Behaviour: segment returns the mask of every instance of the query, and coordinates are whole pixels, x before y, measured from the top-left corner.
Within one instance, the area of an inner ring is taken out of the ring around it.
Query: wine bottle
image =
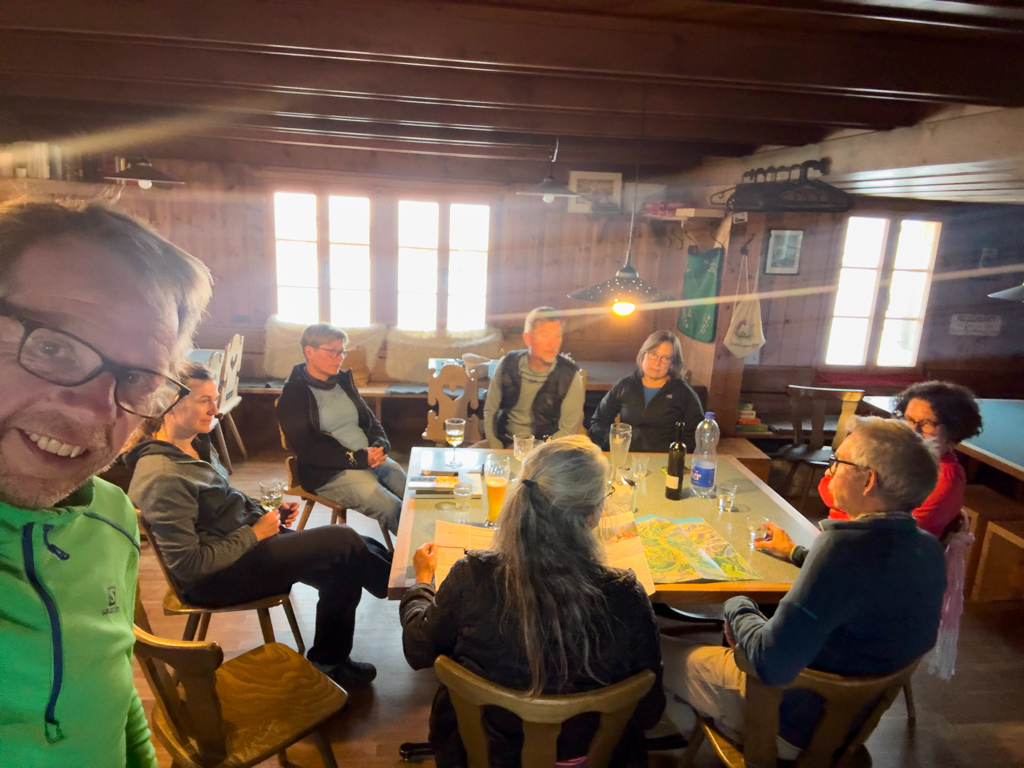
[[[671,500],[682,500],[682,480],[685,470],[685,463],[686,447],[682,437],[684,422],[676,422],[676,440],[670,445],[668,454],[665,497]]]

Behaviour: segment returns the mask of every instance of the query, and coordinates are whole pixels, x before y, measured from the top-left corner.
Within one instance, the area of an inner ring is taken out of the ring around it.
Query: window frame
[[[370,199],[370,324],[384,323],[390,327],[397,327],[398,313],[398,202],[402,200],[438,203],[439,218],[436,331],[446,330],[449,262],[450,214],[451,204],[485,205],[489,206],[487,286],[486,302],[489,313],[494,294],[493,278],[500,223],[501,199],[499,190],[410,181],[406,183],[388,180],[358,181],[294,181],[275,179],[268,182],[264,208],[268,316],[278,314],[276,260],[276,225],[274,211],[274,193],[314,194],[317,199],[318,311],[319,322],[330,322],[330,247],[328,198],[332,196],[363,197]]]
[[[865,374],[898,374],[904,372],[921,373],[924,368],[920,355],[927,345],[934,273],[941,254],[942,240],[947,224],[944,217],[933,211],[901,212],[870,210],[851,211],[845,218],[834,256],[835,261],[834,284],[837,285],[842,268],[843,254],[850,218],[883,218],[888,220],[884,247],[877,272],[876,287],[872,311],[868,318],[869,324],[865,363],[861,365],[830,365],[825,362],[827,354],[835,308],[835,294],[833,293],[819,352],[820,368],[825,371],[834,372],[850,371]],[[940,227],[939,236],[927,275],[924,304],[921,317],[921,333],[913,366],[881,366],[877,362],[889,299],[889,290],[895,270],[896,255],[901,226],[904,221],[918,221],[937,222]]]

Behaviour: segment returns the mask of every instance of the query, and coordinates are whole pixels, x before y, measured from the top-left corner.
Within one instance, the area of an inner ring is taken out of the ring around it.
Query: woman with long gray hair
[[[611,762],[618,767],[647,765],[642,731],[656,724],[664,707],[658,634],[650,602],[632,572],[605,567],[594,532],[603,507],[609,465],[598,448],[584,436],[572,436],[542,444],[525,459],[521,479],[507,494],[493,551],[473,551],[456,563],[437,591],[430,585],[437,562],[432,542],[421,546],[413,558],[418,583],[404,597],[400,607],[405,655],[413,669],[427,668],[442,653],[489,681],[530,694],[559,694],[591,690],[622,680],[648,668],[659,678],[637,707]],[[430,719],[430,737],[438,767],[465,766],[465,754],[447,690],[442,686],[435,698]],[[488,709],[485,715],[493,766],[518,766],[523,737],[520,720],[504,710]],[[558,739],[560,761],[585,755],[599,721],[595,712],[567,720]]]

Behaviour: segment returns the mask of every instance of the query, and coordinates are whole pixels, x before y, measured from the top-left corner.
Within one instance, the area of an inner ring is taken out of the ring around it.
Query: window
[[[273,195],[277,315],[284,321],[308,325],[323,320],[342,327],[358,327],[381,321],[408,330],[434,331],[441,325],[455,332],[485,328],[491,206],[443,200],[401,200],[397,195],[377,194],[372,204],[368,196],[281,191]]]
[[[326,316],[332,325],[354,327],[369,325],[371,313],[370,270],[370,202],[368,198],[333,196],[318,198],[317,194],[279,192],[274,194],[274,224],[275,234],[278,316],[283,321],[312,325]],[[327,207],[328,234],[327,263],[322,265],[322,251],[318,233],[318,207],[325,199]],[[321,273],[327,277],[326,313],[321,305]]]
[[[827,365],[864,365],[873,351],[876,364],[883,367],[911,367],[916,364],[932,271],[941,227],[941,223],[906,219],[900,222],[894,256],[889,258],[891,221],[885,218],[851,217],[848,224],[825,361]],[[884,314],[879,318],[879,286],[888,284]]]
[[[453,203],[447,206],[432,202],[400,201],[398,210],[399,246],[398,281],[398,327],[407,330],[432,331],[438,327],[438,299],[439,281],[444,291],[446,282],[447,300],[445,304],[447,329],[455,332],[485,328],[490,208],[486,205],[476,205]],[[447,236],[442,244],[440,236],[443,214],[447,214]]]

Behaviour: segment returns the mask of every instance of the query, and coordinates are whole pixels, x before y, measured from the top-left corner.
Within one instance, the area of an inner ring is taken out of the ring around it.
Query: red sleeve
[[[940,459],[938,480],[934,490],[913,513],[919,527],[931,533],[939,538],[953,519],[959,514],[963,501],[966,479],[964,470],[957,460],[954,452],[950,451]]]
[[[829,519],[840,519],[844,520],[849,519],[849,516],[841,510],[835,508],[835,501],[830,490],[830,483],[831,477],[826,473],[819,482],[818,489],[819,495],[824,503],[829,507]]]

